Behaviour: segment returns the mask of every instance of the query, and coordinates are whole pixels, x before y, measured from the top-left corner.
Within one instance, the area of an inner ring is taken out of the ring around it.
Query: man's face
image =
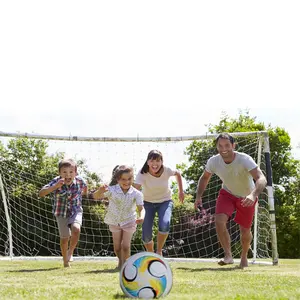
[[[217,149],[219,153],[222,157],[224,159],[232,158],[234,155],[235,144],[232,144],[229,139],[220,138],[217,143]]]

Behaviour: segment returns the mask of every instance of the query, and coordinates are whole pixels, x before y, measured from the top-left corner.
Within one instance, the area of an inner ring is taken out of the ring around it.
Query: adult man
[[[265,187],[267,182],[265,177],[260,169],[251,157],[247,154],[235,151],[235,145],[233,137],[226,133],[222,133],[217,137],[216,142],[217,149],[219,154],[211,157],[207,162],[206,167],[198,182],[195,204],[195,208],[202,208],[202,196],[209,181],[212,175],[215,174],[222,180],[222,188],[219,193],[216,204],[215,219],[216,229],[219,241],[224,251],[224,259],[218,262],[221,265],[233,264],[233,260],[231,250],[231,241],[226,224],[235,210],[236,214],[234,221],[240,225],[241,241],[242,248],[240,265],[241,269],[248,266],[247,255],[252,239],[251,227],[255,209],[255,204],[259,195]]]

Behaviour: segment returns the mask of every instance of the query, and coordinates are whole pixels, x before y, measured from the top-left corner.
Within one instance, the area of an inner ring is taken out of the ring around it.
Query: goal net
[[[94,189],[102,183],[109,183],[112,171],[116,165],[125,164],[133,166],[136,174],[143,165],[150,150],[157,149],[161,151],[164,157],[164,164],[172,168],[179,168],[183,176],[186,195],[185,203],[181,206],[177,197],[177,185],[171,181],[175,206],[173,212],[171,229],[163,251],[165,257],[173,258],[218,258],[223,256],[223,251],[218,242],[214,223],[215,203],[221,183],[217,176],[212,177],[204,195],[205,214],[195,211],[193,207],[197,181],[204,169],[207,159],[216,152],[214,141],[216,136],[212,135],[189,137],[143,138],[115,138],[50,136],[4,133],[0,133],[0,256],[14,257],[21,256],[31,257],[38,256],[60,256],[60,250],[58,230],[52,211],[51,195],[39,199],[38,194],[40,189],[58,175],[58,161],[64,157],[73,157],[77,162],[80,175],[86,179],[90,190]],[[107,225],[103,222],[108,203],[83,199],[83,223],[79,243],[74,255],[80,257],[92,257],[115,256],[113,250],[112,237]],[[267,189],[260,195],[252,230],[254,237],[249,254],[249,258],[270,258],[276,263],[277,257],[276,232],[272,190],[269,180]],[[265,173],[267,177],[271,178],[268,156],[268,139],[265,132],[250,133],[233,133],[238,146],[237,150],[251,155]],[[235,221],[229,220],[228,227],[232,242],[233,257],[238,258],[241,250],[239,228]],[[132,241],[132,254],[144,250],[141,238],[141,226],[138,227]],[[154,238],[158,226],[154,225]]]

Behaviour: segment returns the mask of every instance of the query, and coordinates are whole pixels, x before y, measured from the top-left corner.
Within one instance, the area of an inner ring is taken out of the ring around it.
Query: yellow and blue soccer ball
[[[149,252],[141,252],[129,257],[124,264],[120,272],[120,286],[126,296],[133,298],[158,298],[162,296],[166,296],[170,291],[172,287],[172,272],[170,266],[162,256]]]

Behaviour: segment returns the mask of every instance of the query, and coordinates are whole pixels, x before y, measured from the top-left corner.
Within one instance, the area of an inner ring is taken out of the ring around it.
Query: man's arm
[[[264,175],[259,167],[258,167],[249,171],[249,172],[255,181],[255,186],[251,193],[246,197],[242,201],[242,206],[251,206],[255,203],[256,199],[264,189],[267,183],[267,181]]]
[[[259,167],[256,168],[250,171],[251,176],[252,176],[255,181],[255,187],[252,193],[255,197],[255,198],[259,196],[260,194],[264,189],[266,187],[267,181],[264,175]]]
[[[194,203],[196,211],[199,207],[199,206],[202,207],[202,197],[208,183],[212,175],[212,174],[206,171],[205,170],[199,179],[197,187],[195,203],[195,205]]]

